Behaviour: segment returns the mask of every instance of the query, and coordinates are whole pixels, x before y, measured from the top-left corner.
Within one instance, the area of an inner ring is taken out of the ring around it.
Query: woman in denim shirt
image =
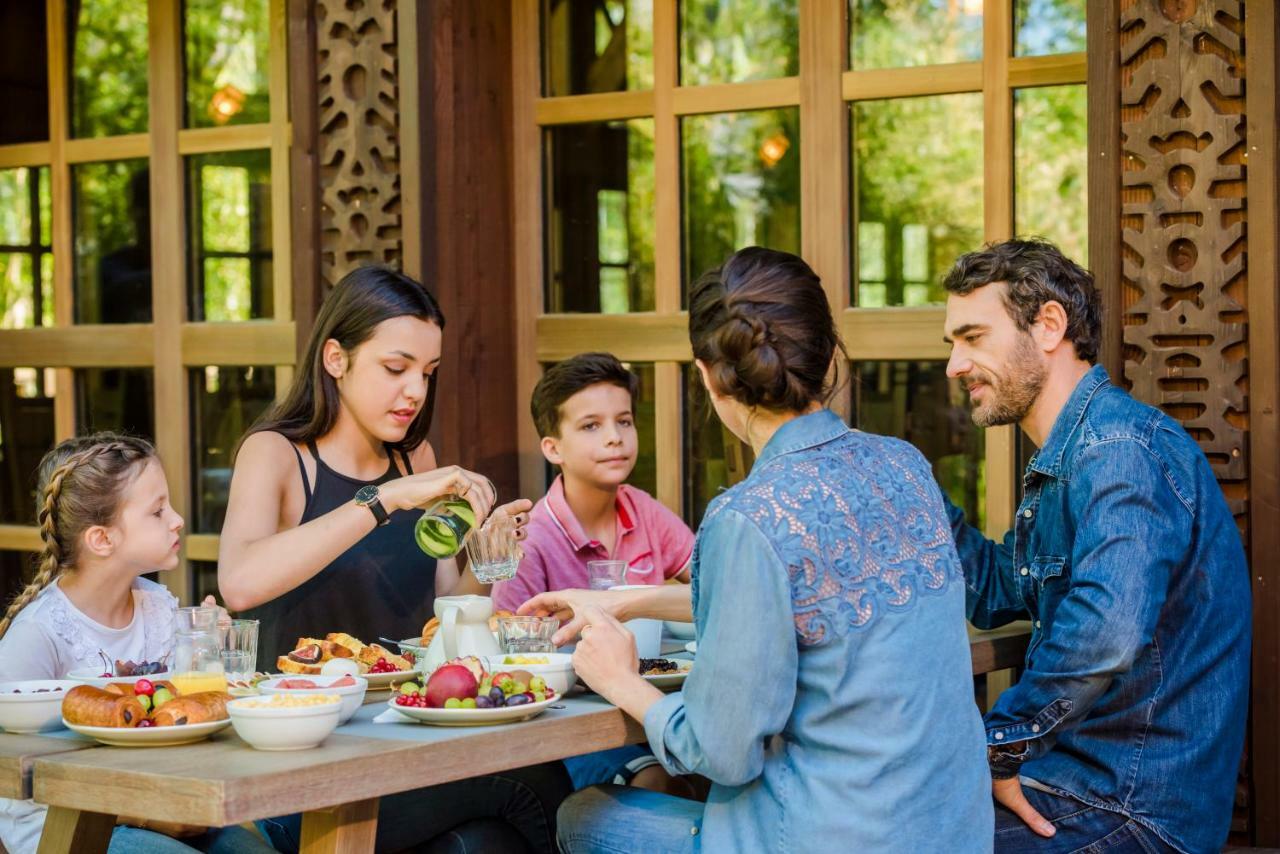
[[[697,661],[681,692],[665,696],[638,676],[634,640],[607,610],[589,605],[576,617],[583,630],[574,665],[589,685],[643,723],[656,756],[672,774],[703,774],[714,783],[706,805],[644,790],[605,786],[577,792],[559,811],[559,840],[564,851],[820,851],[990,851],[993,819],[983,726],[972,693],[962,578],[943,502],[927,462],[908,443],[852,430],[822,404],[839,341],[820,280],[801,259],[786,253],[749,247],[700,280],[691,299],[690,326],[694,356],[720,419],[758,453],[749,477],[713,501],[698,533],[693,562],[692,602],[699,643]]]

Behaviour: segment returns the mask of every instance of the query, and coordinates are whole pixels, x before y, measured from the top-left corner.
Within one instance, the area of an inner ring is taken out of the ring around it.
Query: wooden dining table
[[[41,854],[105,852],[118,815],[200,826],[225,826],[302,812],[301,850],[307,854],[372,851],[381,796],[645,741],[644,727],[601,698],[591,693],[567,697],[533,720],[500,726],[452,728],[372,721],[386,709],[387,692],[373,695],[356,716],[315,749],[280,753],[255,751],[228,729],[201,743],[165,748],[87,747],[71,738],[43,739],[74,743],[82,748],[24,755],[14,736],[0,735],[0,776],[9,768],[10,757],[34,776],[29,794],[50,808],[39,850]],[[1020,666],[1028,635],[1024,626],[971,634],[974,674]]]

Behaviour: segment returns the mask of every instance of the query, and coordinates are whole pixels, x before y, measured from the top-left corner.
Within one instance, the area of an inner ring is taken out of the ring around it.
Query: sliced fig
[[[319,645],[314,643],[305,645],[288,653],[288,658],[303,664],[313,664],[318,663],[321,657],[321,649]]]

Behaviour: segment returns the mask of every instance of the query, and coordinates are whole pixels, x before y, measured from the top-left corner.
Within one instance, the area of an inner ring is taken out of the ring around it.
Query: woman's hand
[[[380,497],[387,512],[424,508],[439,499],[449,495],[456,495],[466,500],[476,513],[476,525],[481,524],[491,511],[496,497],[496,492],[491,482],[483,476],[456,466],[448,466],[416,474],[408,475],[386,483],[379,489]]]
[[[557,647],[572,642],[587,622],[582,612],[591,606],[598,609],[616,620],[621,616],[625,597],[624,591],[607,591],[576,589],[567,589],[539,594],[522,604],[517,611],[518,615],[556,616],[562,623],[552,640]]]
[[[513,519],[515,527],[515,538],[522,541],[527,535],[526,527],[530,518],[530,512],[533,506],[532,502],[527,499],[518,499],[495,508],[494,513],[503,512]]]
[[[229,613],[226,608],[218,605],[214,596],[211,594],[206,596],[201,603],[201,607],[218,607],[218,613],[217,624],[220,626],[229,626],[231,622],[231,618]]]
[[[639,676],[639,662],[634,636],[618,621],[597,607],[587,606],[580,612],[585,622],[581,630],[581,638],[573,655],[573,668],[586,684],[603,697],[637,720],[643,722],[648,709],[662,698],[662,693]]]

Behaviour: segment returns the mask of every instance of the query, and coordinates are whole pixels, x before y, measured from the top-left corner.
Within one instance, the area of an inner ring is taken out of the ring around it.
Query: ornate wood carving
[[[1243,4],[1238,0],[1133,0],[1121,3],[1123,198],[1124,375],[1136,397],[1159,406],[1179,420],[1201,445],[1242,525],[1246,509],[1247,443],[1246,283]]]
[[[354,267],[370,262],[400,265],[401,241],[398,98],[396,55],[396,0],[368,0],[354,3],[343,0],[320,0],[316,3],[319,117],[319,166],[321,189],[321,275],[329,287]]]

